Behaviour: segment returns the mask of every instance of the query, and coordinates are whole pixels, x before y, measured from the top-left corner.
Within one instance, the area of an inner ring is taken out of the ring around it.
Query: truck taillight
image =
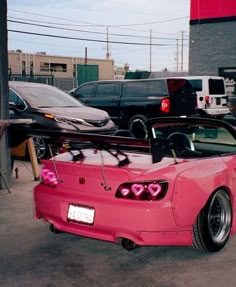
[[[164,98],[163,100],[162,98],[161,105],[161,112],[165,113],[169,113],[170,111],[170,99],[168,98]]]
[[[125,199],[135,200],[148,201],[159,200],[163,198],[167,192],[168,184],[166,181],[162,180],[163,181],[152,181],[138,182],[134,182],[124,183],[120,185],[117,191],[115,196],[118,198]]]
[[[205,96],[205,102],[208,103],[209,103],[210,99],[210,97],[209,96]]]
[[[46,168],[43,167],[41,170],[41,177],[42,183],[44,183],[46,185],[54,187],[58,184],[58,180],[55,173]]]

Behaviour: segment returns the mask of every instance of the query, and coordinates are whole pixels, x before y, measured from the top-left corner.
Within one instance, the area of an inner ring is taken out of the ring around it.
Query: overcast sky
[[[177,67],[177,51],[179,64],[182,60],[181,55],[183,46],[183,66],[185,71],[188,66],[188,50],[189,28],[190,0],[76,0],[8,0],[8,30],[14,30],[19,32],[8,31],[8,50],[20,49],[24,52],[31,53],[44,51],[49,55],[74,56],[85,57],[85,47],[87,47],[88,58],[105,59],[107,51],[118,67],[128,63],[131,70],[149,70],[151,65],[152,71],[159,71],[165,68],[175,71]],[[55,36],[51,37],[19,33],[20,31]],[[177,38],[179,44],[177,49]],[[152,44],[150,49],[150,40]],[[58,37],[66,37],[62,39]]]

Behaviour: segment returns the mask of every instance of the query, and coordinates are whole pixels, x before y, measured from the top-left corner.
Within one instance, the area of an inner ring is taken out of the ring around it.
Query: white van
[[[185,77],[181,77],[188,80],[191,84],[195,90],[197,94],[197,108],[205,112],[210,115],[217,116],[223,115],[229,113],[228,101],[228,97],[226,93],[224,78],[216,76],[187,76]]]

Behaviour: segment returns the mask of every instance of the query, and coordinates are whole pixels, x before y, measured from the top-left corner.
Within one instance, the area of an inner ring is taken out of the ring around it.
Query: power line
[[[29,22],[43,23],[46,24],[58,25],[63,26],[72,26],[79,27],[88,26],[86,25],[81,25],[77,24],[65,23],[52,22],[46,21],[35,20],[23,18],[17,17],[8,16],[8,18],[10,18],[18,20],[27,20]],[[104,28],[103,26],[102,28]]]
[[[46,15],[39,14],[35,13],[28,12],[12,9],[7,9],[10,11],[26,14],[31,15],[43,17],[54,19],[63,20],[71,22],[79,23],[83,23],[83,25],[80,26],[82,26],[86,25],[87,26],[93,26],[102,27],[106,27],[106,25],[95,24],[93,23],[79,21],[63,18],[57,17]]]
[[[96,42],[105,43],[108,41],[106,40],[102,40],[83,38],[73,37],[61,36],[49,34],[37,33],[33,32],[16,30],[8,29],[9,32],[20,33],[24,34],[40,36],[56,38],[74,40],[87,41]],[[150,45],[150,43],[143,43],[133,42],[115,41],[109,41],[109,43],[116,44],[135,45],[151,46]],[[173,44],[174,45],[168,44],[158,44],[152,43],[152,46],[176,46]]]
[[[8,22],[21,24],[25,25],[29,25],[34,26],[47,28],[54,29],[70,31],[86,33],[96,34],[107,35],[107,33],[103,32],[99,32],[91,31],[76,29],[66,28],[53,26],[49,25],[41,24],[29,23],[21,21],[12,20],[8,20]],[[142,38],[150,39],[150,36],[140,36],[127,34],[123,34],[111,33],[109,31],[109,36],[120,36],[125,37]],[[157,37],[156,37],[151,37],[154,39],[168,40],[172,40],[176,41],[176,38]],[[187,39],[182,39],[185,40],[189,40]]]
[[[47,46],[49,45],[41,42],[37,42],[21,40],[9,37],[8,40],[19,42],[26,43],[33,45],[42,46]],[[141,47],[137,48],[129,47],[125,46],[125,51],[126,54],[136,52],[147,52],[146,47]],[[63,48],[66,47],[73,50],[75,49],[78,50],[78,46],[72,46],[70,45],[69,47],[65,45],[54,44],[53,47]],[[114,47],[110,50],[112,50],[112,54],[115,55],[123,54],[124,52],[121,48],[114,48]],[[162,46],[158,49],[162,48],[166,49],[171,48],[173,48],[173,46]],[[93,47],[89,47],[89,50],[97,51],[97,48]],[[153,54],[160,53],[154,51]],[[81,50],[84,51],[84,48],[80,48]],[[104,47],[103,49],[105,50],[106,48]],[[186,47],[188,46],[187,44]]]
[[[14,17],[8,16],[8,20],[10,17],[11,19],[20,20],[25,20],[29,22],[41,23],[46,24],[54,25],[65,26],[73,26],[77,27],[86,26],[84,25],[72,24],[66,23],[62,23],[52,22],[36,20],[22,18],[18,17]],[[128,28],[116,27],[112,27],[115,29],[126,30],[131,31],[144,32],[148,32],[149,30],[132,29]],[[154,34],[171,35],[175,35],[175,33],[161,32],[153,32]],[[103,28],[105,27],[100,27]]]
[[[22,11],[10,9],[8,10],[13,11],[21,13],[35,15],[48,18],[56,19],[73,22],[71,23],[62,23],[48,22],[36,20],[27,19],[27,21],[32,21],[40,23],[58,25],[82,26],[102,28],[109,26],[109,25],[102,25],[91,23],[86,22],[82,22],[74,20],[56,17],[45,15],[33,13]],[[118,29],[127,31],[142,32],[147,33],[149,32],[149,28],[148,30],[134,29],[129,28],[126,26],[122,27],[120,26],[110,25],[113,29]],[[176,35],[173,33],[161,32],[157,32],[153,31],[153,34],[172,35]],[[172,21],[174,21],[178,19],[182,19],[189,18],[189,16],[183,16],[185,17],[176,18]],[[164,22],[170,22],[173,20],[171,19],[167,20],[164,20]],[[80,24],[71,24],[73,23],[87,23],[82,25]],[[161,23],[163,21],[158,21],[158,23]],[[22,18],[14,18],[17,19],[21,19],[22,21]],[[8,18],[10,17],[9,15]]]
[[[189,16],[185,16],[183,17],[176,18],[160,21],[151,22],[143,23],[129,24],[125,24],[119,25],[121,24],[113,25],[109,25],[109,27],[125,27],[134,26],[149,25],[157,24],[162,23],[170,22],[182,19],[189,18]]]
[[[76,26],[74,27],[89,26],[87,25],[83,25],[64,23],[60,23],[44,21],[28,19],[23,18],[15,17],[8,16],[8,18],[10,18],[18,20],[25,20],[29,22],[34,22],[38,23],[49,24],[63,26]],[[135,29],[120,27],[111,27],[114,29],[118,29],[127,31],[144,32],[144,33],[149,32],[149,30],[145,30]],[[153,31],[153,34],[170,35],[176,35],[175,33],[161,32],[157,32]],[[99,28],[104,28],[104,26],[100,27],[96,27]]]
[[[47,46],[47,47],[49,46],[48,43],[37,42],[29,41],[21,40],[14,38],[8,37],[8,40],[19,42],[31,44],[39,46]],[[54,44],[53,46],[54,48],[57,47],[63,47],[61,48],[67,47],[68,50],[68,48],[73,49],[77,49],[77,50],[79,49],[78,46],[69,46],[69,48],[67,44],[67,46],[65,45]],[[90,51],[91,49],[96,50],[98,49],[96,48],[90,47]],[[84,52],[84,48],[85,47],[81,48]]]

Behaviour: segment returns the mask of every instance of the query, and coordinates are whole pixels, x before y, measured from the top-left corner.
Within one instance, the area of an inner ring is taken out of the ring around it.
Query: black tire
[[[138,247],[136,243],[128,239],[124,238],[123,238],[121,242],[122,247],[127,250],[130,251]]]
[[[193,247],[201,251],[205,251],[216,252],[222,249],[228,241],[231,229],[232,223],[232,207],[230,198],[228,194],[225,190],[221,189],[215,192],[208,201],[205,207],[201,211],[193,228]]]
[[[130,131],[131,131],[135,138],[148,139],[149,135],[148,129],[146,123],[147,123],[147,119],[145,116],[141,115],[135,115],[137,116],[132,117],[129,122],[128,127]]]

